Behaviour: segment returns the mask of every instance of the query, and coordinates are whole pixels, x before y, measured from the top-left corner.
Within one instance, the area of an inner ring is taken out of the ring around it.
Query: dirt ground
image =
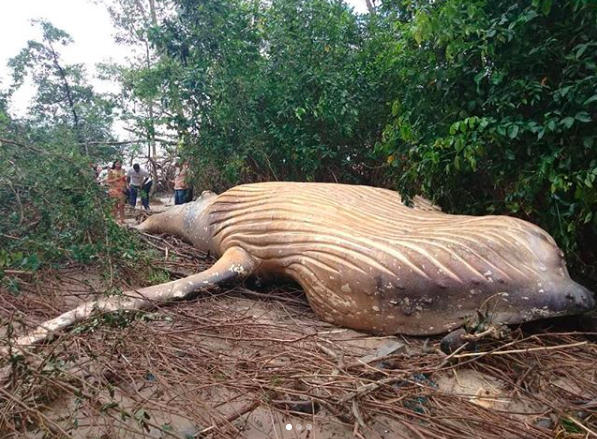
[[[250,284],[206,291],[195,300],[163,306],[154,311],[98,316],[32,352],[13,358],[11,380],[0,388],[0,438],[237,438],[258,439],[307,438],[311,439],[376,438],[597,438],[597,334],[575,332],[574,322],[554,321],[513,329],[511,340],[482,342],[478,354],[460,353],[448,358],[438,350],[439,338],[376,337],[324,323],[314,315],[300,290],[292,285],[264,286]],[[82,267],[45,274],[41,281],[23,280],[27,293],[16,295],[0,290],[0,324],[2,341],[11,333],[21,333],[34,324],[72,308],[77,303],[103,293],[108,282],[127,289],[126,276],[116,272],[111,279]],[[165,237],[144,237],[156,249],[156,264],[173,278],[206,268],[212,261],[179,241]],[[160,209],[168,200],[152,204],[152,209]]]

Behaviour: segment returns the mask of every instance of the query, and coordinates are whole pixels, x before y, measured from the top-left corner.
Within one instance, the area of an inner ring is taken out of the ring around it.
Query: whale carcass
[[[594,307],[593,294],[570,278],[562,252],[548,233],[533,224],[508,216],[479,216],[449,215],[426,205],[407,207],[397,192],[373,187],[325,183],[270,182],[237,186],[219,195],[205,193],[197,200],[149,217],[137,229],[150,233],[168,233],[178,235],[194,245],[220,257],[210,269],[172,282],[127,292],[121,296],[101,299],[88,303],[40,325],[34,332],[15,341],[19,345],[27,345],[45,339],[50,333],[87,318],[95,311],[131,310],[149,308],[159,303],[193,296],[204,287],[253,275],[290,277],[301,285],[318,318],[337,325],[377,334],[431,335],[445,333],[460,327],[482,307],[489,312],[494,323],[515,324],[550,317],[582,313]]]

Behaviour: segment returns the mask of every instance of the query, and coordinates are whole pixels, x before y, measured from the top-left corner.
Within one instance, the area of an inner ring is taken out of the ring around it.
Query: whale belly
[[[262,183],[239,186],[219,196],[210,208],[209,223],[215,247],[222,251],[235,246],[243,248],[256,259],[259,269],[265,273],[289,276],[303,287],[314,310],[322,319],[344,326],[376,333],[433,334],[445,332],[459,326],[481,306],[489,302],[501,321],[512,323],[535,319],[534,313],[563,312],[549,308],[554,302],[553,297],[570,282],[563,260],[552,238],[536,226],[514,218],[493,216],[480,217],[460,216],[409,208],[403,204],[399,194],[389,190],[360,186],[302,183]]]

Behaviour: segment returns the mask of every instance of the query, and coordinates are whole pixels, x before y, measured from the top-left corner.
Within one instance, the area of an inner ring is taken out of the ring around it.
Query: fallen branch
[[[259,401],[256,401],[251,404],[245,407],[240,409],[227,417],[224,421],[228,424],[231,423],[240,417],[246,414],[255,410],[259,405]],[[193,436],[195,438],[199,438],[215,429],[219,428],[221,427],[217,425],[213,425],[202,430]]]
[[[541,351],[558,350],[587,345],[588,341],[581,342],[563,345],[556,346],[540,347],[521,349],[510,350],[502,351],[494,351],[474,353],[467,353],[463,354],[455,355],[451,358],[480,357],[479,358],[489,355],[504,355],[520,353],[524,353]]]

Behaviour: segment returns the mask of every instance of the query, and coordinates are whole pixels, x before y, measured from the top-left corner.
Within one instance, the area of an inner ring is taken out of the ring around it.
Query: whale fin
[[[201,289],[229,281],[241,280],[251,275],[256,267],[255,261],[247,252],[237,246],[225,251],[221,258],[208,270],[177,280],[157,285],[124,292],[120,295],[87,302],[74,309],[41,324],[30,333],[9,342],[9,346],[0,348],[0,356],[6,356],[10,350],[19,350],[27,346],[47,340],[53,332],[61,330],[87,319],[97,312],[108,312],[146,309],[175,300],[189,299],[196,296]]]

